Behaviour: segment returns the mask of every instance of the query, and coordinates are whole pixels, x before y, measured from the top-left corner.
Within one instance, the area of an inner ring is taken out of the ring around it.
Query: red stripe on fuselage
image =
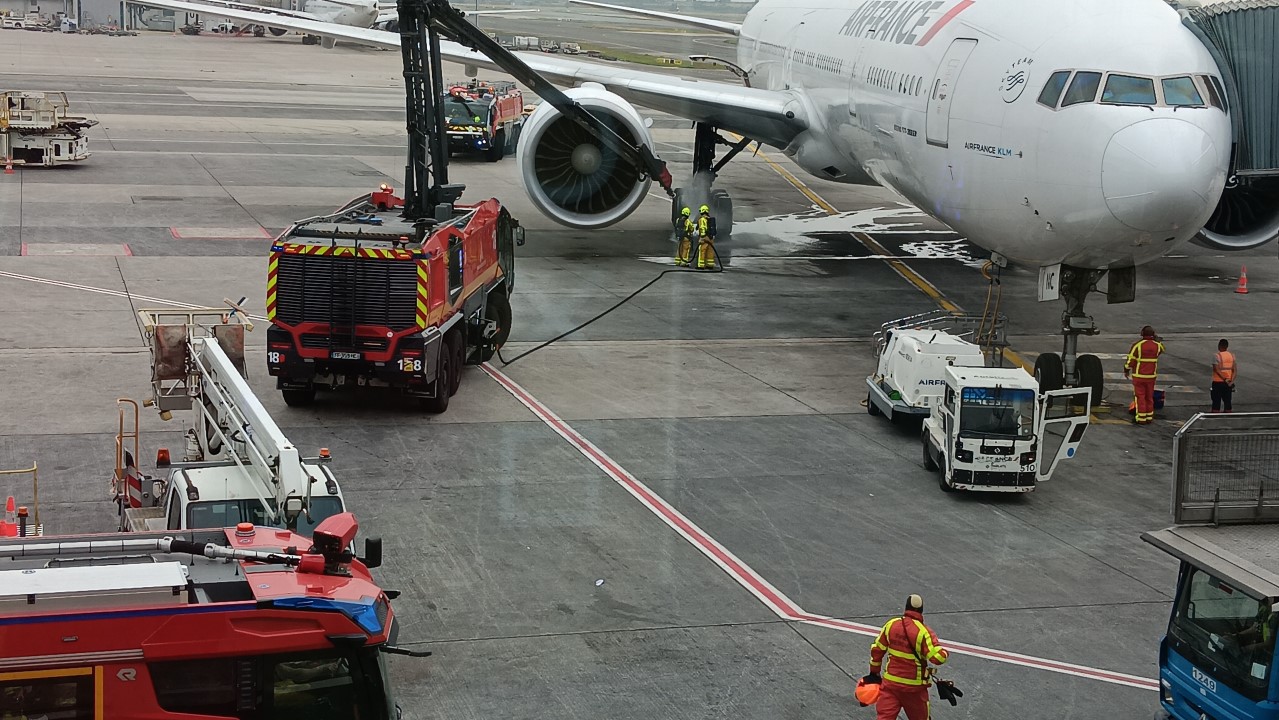
[[[976,0],[961,0],[934,24],[917,43],[918,46],[922,46],[928,43],[939,31],[959,14],[973,4]]]

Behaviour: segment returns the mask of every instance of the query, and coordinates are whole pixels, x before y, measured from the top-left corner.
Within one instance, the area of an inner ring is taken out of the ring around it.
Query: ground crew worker
[[[1147,325],[1141,329],[1141,339],[1134,343],[1128,354],[1124,370],[1125,377],[1131,379],[1134,391],[1135,415],[1134,424],[1151,424],[1154,419],[1154,393],[1158,360],[1165,348],[1151,326]]]
[[[904,710],[908,720],[927,720],[930,716],[929,693],[931,670],[927,664],[940,665],[946,662],[948,654],[935,633],[923,623],[923,601],[921,596],[912,593],[907,599],[903,615],[889,620],[882,628],[871,649],[869,682],[880,682],[881,690],[877,704],[877,720],[896,720],[900,711]],[[884,655],[888,655],[888,666],[881,671]]]
[[[1232,398],[1237,370],[1236,360],[1233,354],[1228,350],[1229,344],[1227,339],[1220,339],[1212,367],[1211,398],[1211,409],[1213,413],[1220,412],[1224,406],[1224,411],[1228,413],[1232,412]]]
[[[713,245],[716,234],[715,220],[711,217],[709,207],[702,204],[699,209],[699,217],[696,224],[696,231],[699,238],[698,251],[697,269],[713,269],[715,265],[715,256]]]
[[[695,225],[691,218],[691,211],[689,207],[684,207],[679,218],[675,222],[675,230],[677,238],[677,250],[675,261],[676,266],[686,267],[690,264],[691,246],[692,237],[695,231]]]

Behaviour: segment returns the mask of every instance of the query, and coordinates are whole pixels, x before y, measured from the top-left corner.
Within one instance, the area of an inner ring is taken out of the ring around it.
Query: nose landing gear
[[[1061,354],[1047,353],[1040,355],[1035,362],[1034,373],[1042,391],[1058,390],[1066,387],[1091,388],[1093,407],[1100,402],[1104,388],[1104,372],[1100,358],[1092,354],[1078,354],[1078,340],[1081,335],[1092,336],[1100,332],[1092,316],[1085,314],[1083,308],[1087,293],[1098,291],[1097,284],[1109,271],[1077,268],[1062,265],[1060,275],[1060,295],[1066,306],[1062,316],[1063,350]],[[1115,271],[1124,280],[1131,280],[1132,268]],[[1116,294],[1108,289],[1107,294],[1112,302],[1116,301]],[[1112,284],[1116,278],[1112,275]]]

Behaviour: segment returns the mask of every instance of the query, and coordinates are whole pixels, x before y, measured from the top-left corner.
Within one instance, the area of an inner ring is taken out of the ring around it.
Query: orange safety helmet
[[[855,697],[861,706],[865,707],[876,704],[879,698],[882,686],[878,683],[868,683],[864,677],[858,680],[855,692]]]

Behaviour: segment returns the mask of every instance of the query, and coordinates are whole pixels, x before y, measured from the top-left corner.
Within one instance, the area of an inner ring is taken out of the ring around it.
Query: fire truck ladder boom
[[[404,218],[415,221],[446,216],[436,209],[441,205],[451,205],[461,193],[461,186],[448,184],[445,118],[437,101],[443,93],[439,39],[441,33],[489,58],[501,69],[529,88],[558,111],[584,128],[603,145],[630,164],[639,177],[655,179],[673,198],[672,179],[665,165],[646,144],[634,145],[531,68],[520,59],[466,20],[464,15],[445,0],[397,0],[406,87],[407,123],[409,134],[409,165],[406,170]]]

